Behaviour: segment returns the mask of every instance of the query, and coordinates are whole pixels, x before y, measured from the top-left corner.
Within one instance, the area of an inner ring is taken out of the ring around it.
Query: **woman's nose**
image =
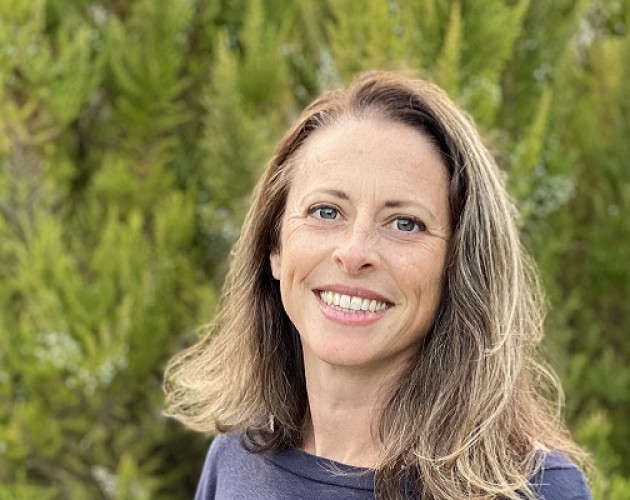
[[[380,263],[380,258],[377,250],[378,236],[374,228],[366,225],[355,225],[343,235],[340,235],[340,241],[332,256],[335,263],[348,275],[352,276],[368,272],[377,268]]]

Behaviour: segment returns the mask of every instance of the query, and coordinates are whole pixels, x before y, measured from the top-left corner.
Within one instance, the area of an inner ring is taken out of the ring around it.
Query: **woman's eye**
[[[324,220],[333,220],[337,218],[339,214],[338,210],[332,207],[324,206],[316,207],[310,210],[310,214],[315,216],[316,218]]]
[[[395,219],[392,223],[395,229],[404,232],[416,232],[423,231],[427,228],[422,222],[412,218],[406,217],[402,217]]]

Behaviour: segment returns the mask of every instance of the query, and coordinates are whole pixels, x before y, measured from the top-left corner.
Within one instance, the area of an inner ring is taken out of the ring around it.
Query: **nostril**
[[[332,255],[333,259],[337,265],[343,269],[346,273],[350,275],[372,269],[378,266],[380,259],[377,251],[369,246],[365,245],[360,245],[355,241],[351,241],[335,250]]]

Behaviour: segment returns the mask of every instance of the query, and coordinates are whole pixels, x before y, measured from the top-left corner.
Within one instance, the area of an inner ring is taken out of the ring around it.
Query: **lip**
[[[376,300],[380,302],[383,302],[389,305],[393,305],[393,302],[382,295],[372,290],[364,288],[355,287],[351,287],[339,284],[333,284],[314,288],[313,290],[318,296],[320,291],[329,291],[340,294],[359,297],[370,300]]]

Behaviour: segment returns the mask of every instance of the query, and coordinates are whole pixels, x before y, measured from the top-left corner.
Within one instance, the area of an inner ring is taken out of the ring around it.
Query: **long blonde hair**
[[[402,498],[401,483],[411,484],[416,495],[424,499],[509,498],[534,497],[528,481],[540,465],[541,448],[560,450],[580,464],[586,456],[573,442],[559,418],[562,391],[554,374],[535,359],[535,350],[542,337],[543,306],[537,276],[521,246],[514,218],[515,211],[494,160],[470,120],[438,88],[426,82],[387,72],[371,72],[359,77],[347,89],[327,92],[310,104],[279,143],[255,190],[253,200],[232,256],[217,315],[198,343],[172,359],[166,370],[167,413],[193,429],[206,432],[237,430],[244,432],[249,448],[255,452],[274,451],[289,446],[300,447],[307,414],[307,397],[300,340],[281,303],[279,287],[270,270],[269,255],[278,248],[280,227],[296,154],[311,133],[346,115],[360,117],[377,112],[386,119],[412,127],[433,140],[439,149],[450,174],[449,198],[453,233],[450,243],[441,303],[435,322],[392,394],[379,419],[381,455],[376,472],[375,492],[379,498]]]

